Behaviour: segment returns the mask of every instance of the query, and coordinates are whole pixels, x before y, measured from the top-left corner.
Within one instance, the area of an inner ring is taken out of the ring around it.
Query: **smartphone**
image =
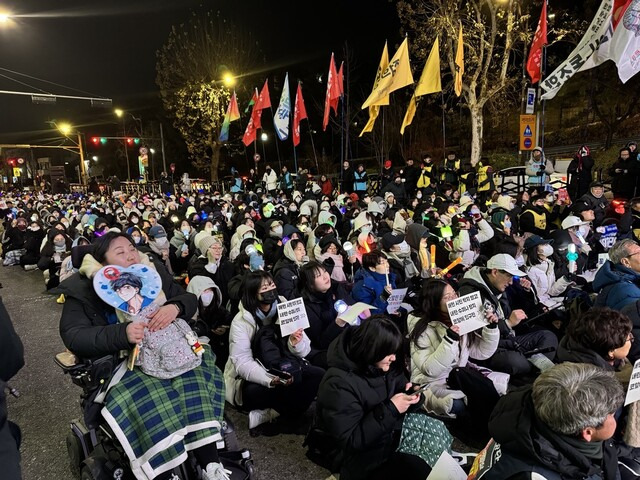
[[[428,388],[428,384],[418,385],[420,384],[412,384],[412,387],[404,392],[404,394],[409,395],[416,395],[421,393],[427,390]]]
[[[291,377],[291,374],[287,372],[281,370],[275,369],[272,368],[267,371],[272,375],[276,376],[280,379],[280,383],[284,385],[286,385]]]

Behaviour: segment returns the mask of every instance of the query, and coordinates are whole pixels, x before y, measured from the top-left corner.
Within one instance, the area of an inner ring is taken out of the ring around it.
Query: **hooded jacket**
[[[519,479],[562,480],[619,480],[618,461],[619,456],[631,454],[637,456],[638,449],[618,447],[610,440],[603,442],[603,467],[596,465],[588,458],[569,443],[566,436],[554,432],[536,417],[532,399],[532,390],[530,386],[502,397],[493,411],[489,425],[489,429],[492,439],[487,446],[477,457],[473,470],[480,466],[478,474],[469,478],[488,480],[512,480]]]
[[[527,163],[526,172],[529,178],[529,184],[533,186],[541,186],[547,184],[549,181],[549,177],[554,171],[553,167],[550,161],[547,160],[543,150],[539,147],[536,147],[532,152],[532,156]],[[541,151],[541,156],[539,160],[535,160],[533,156],[533,151],[537,150]]]
[[[374,272],[364,268],[360,268],[355,274],[354,283],[352,294],[353,299],[357,302],[362,302],[377,307],[371,314],[382,313],[387,314],[386,310],[388,305],[387,300],[388,296],[384,295],[386,283],[386,276],[382,274]],[[396,288],[395,274],[389,273],[389,279],[392,289]]]
[[[632,270],[619,264],[614,264],[607,260],[596,274],[593,283],[593,290],[599,293],[594,306],[605,306],[617,310],[640,299],[640,275]]]
[[[393,430],[398,428],[403,417],[397,410],[390,399],[396,393],[404,391],[407,381],[403,374],[395,372],[393,368],[386,374],[371,366],[363,373],[349,357],[348,347],[353,329],[347,329],[344,333],[334,340],[328,349],[328,369],[319,388],[316,407],[316,426],[334,439],[344,456],[340,476],[341,480],[363,480],[369,478],[369,474],[388,459],[393,451]]]

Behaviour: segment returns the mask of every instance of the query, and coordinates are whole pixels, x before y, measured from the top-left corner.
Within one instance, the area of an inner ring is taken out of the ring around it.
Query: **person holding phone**
[[[425,479],[431,470],[420,457],[397,452],[394,433],[399,429],[408,410],[421,402],[420,393],[404,393],[412,388],[400,366],[395,363],[396,355],[401,349],[403,338],[397,326],[386,315],[374,315],[360,326],[347,329],[331,343],[328,353],[328,369],[319,389],[316,410],[315,427],[329,437],[341,457],[340,480],[403,478]]]
[[[242,296],[238,312],[231,323],[229,334],[229,357],[225,369],[226,397],[228,402],[249,412],[249,426],[251,430],[271,420],[278,414],[285,418],[278,419],[281,426],[289,426],[292,419],[298,419],[309,407],[316,395],[324,370],[311,366],[303,371],[301,381],[296,381],[289,375],[265,367],[265,362],[259,362],[254,352],[254,340],[259,330],[278,322],[278,304],[287,300],[283,297],[279,296],[272,275],[262,270],[247,273],[243,281]],[[286,344],[286,348],[290,354],[301,359],[307,356],[311,350],[309,339],[302,329],[282,339]]]

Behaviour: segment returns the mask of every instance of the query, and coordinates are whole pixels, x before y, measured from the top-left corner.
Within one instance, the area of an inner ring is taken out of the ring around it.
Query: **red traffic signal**
[[[93,144],[97,146],[100,142],[100,138],[98,137],[92,137],[91,140]]]
[[[134,138],[127,138],[127,144],[132,145],[134,140],[132,139]]]

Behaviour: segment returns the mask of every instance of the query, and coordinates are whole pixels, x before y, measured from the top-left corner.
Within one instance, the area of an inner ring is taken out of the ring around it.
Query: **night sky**
[[[383,42],[388,38],[391,52],[400,39],[399,25],[393,1],[375,0],[306,2],[284,1],[247,1],[137,0],[133,2],[94,0],[54,2],[50,0],[0,0],[0,4],[17,16],[14,26],[0,30],[1,50],[0,67],[16,71],[62,84],[100,96],[113,98],[115,105],[134,112],[158,106],[158,90],[155,84],[155,52],[167,39],[171,26],[186,20],[192,12],[220,11],[223,16],[252,31],[265,55],[267,67],[280,71],[284,65],[295,74],[296,70],[325,72],[332,49],[340,53],[345,39],[350,42],[358,59],[357,69],[353,74],[362,78],[364,90],[370,90]],[[112,110],[91,109],[84,102],[59,100],[57,106],[32,105],[30,98],[0,95],[0,103],[3,113],[0,122],[0,139],[5,142],[17,142],[31,139],[38,134],[51,137],[46,120],[67,120],[77,125],[96,124],[95,131],[116,128]],[[24,86],[0,76],[0,89],[30,91],[37,87],[52,93],[78,95],[82,93],[18,76],[0,69],[0,75],[9,75],[33,86]],[[277,103],[280,94],[272,91],[272,102]]]

